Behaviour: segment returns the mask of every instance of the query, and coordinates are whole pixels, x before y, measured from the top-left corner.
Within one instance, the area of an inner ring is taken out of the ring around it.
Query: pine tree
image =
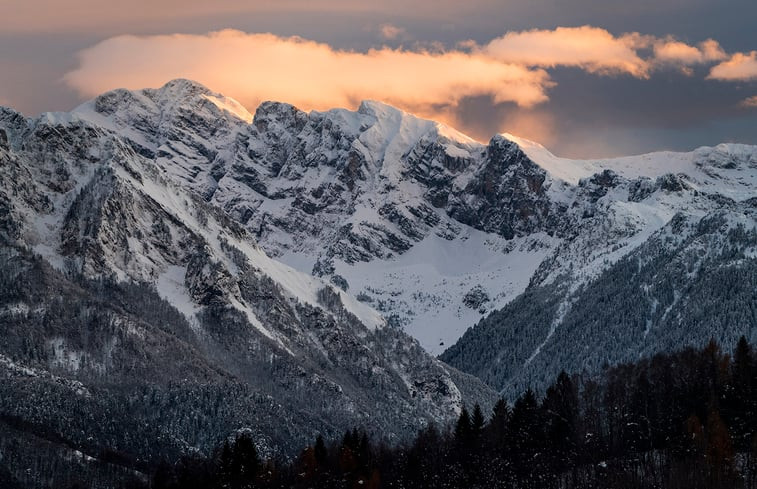
[[[546,433],[547,443],[554,455],[553,460],[554,469],[560,471],[571,465],[576,460],[580,436],[578,431],[579,415],[578,392],[571,378],[563,370],[558,377],[556,383],[547,390],[542,406],[546,419]]]
[[[460,446],[466,447],[469,445],[471,438],[472,430],[471,419],[467,409],[464,405],[455,427],[455,440]]]
[[[314,453],[315,461],[317,465],[319,470],[324,471],[328,468],[328,452],[323,437],[319,434],[316,439],[314,447]]]
[[[486,429],[488,441],[489,449],[501,453],[504,448],[506,436],[507,425],[510,419],[511,413],[507,400],[499,399],[492,410],[492,415]]]
[[[754,380],[755,368],[752,350],[745,337],[741,336],[734,353],[731,369],[731,376],[726,404],[723,415],[729,419],[736,447],[740,451],[746,452],[750,450],[752,437],[757,426],[757,403]]]
[[[474,441],[478,441],[480,439],[485,423],[485,419],[482,412],[480,405],[476,402],[473,412],[470,423],[471,427],[471,435]]]
[[[533,390],[529,389],[515,402],[508,432],[508,448],[506,454],[508,462],[512,465],[515,477],[523,481],[526,487],[537,487],[545,471],[546,460],[544,454],[544,420]]]
[[[707,421],[706,433],[707,435],[706,458],[710,471],[709,483],[711,488],[733,487],[733,483],[734,475],[733,471],[734,457],[732,442],[727,428],[717,410],[712,410],[708,416]]]
[[[260,466],[260,460],[252,436],[246,432],[237,437],[231,452],[230,462],[229,466],[231,474],[231,487],[234,489],[243,489],[254,488]]]

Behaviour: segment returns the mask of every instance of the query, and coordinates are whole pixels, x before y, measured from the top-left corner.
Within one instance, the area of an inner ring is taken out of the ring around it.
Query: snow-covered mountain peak
[[[504,305],[534,280],[550,282],[565,274],[574,274],[578,282],[586,281],[640,244],[678,212],[708,213],[716,196],[738,201],[752,198],[757,188],[756,147],[726,144],[685,153],[664,152],[621,158],[579,160],[557,157],[540,144],[506,133],[496,135],[484,145],[449,127],[376,101],[363,101],[357,110],[337,109],[307,112],[283,102],[262,102],[253,116],[236,102],[191,81],[177,79],[160,88],[136,91],[114,90],[80,107],[72,115],[115,133],[146,159],[173,185],[193,191],[210,204],[219,207],[240,224],[268,254],[303,272],[319,275],[371,304],[396,323],[405,325],[432,352],[449,343],[487,311]],[[490,271],[474,267],[465,275],[442,264],[463,249],[476,250],[476,259],[493,264]],[[424,262],[412,283],[399,277],[396,265],[401,263],[406,271],[409,259]],[[481,304],[465,297],[490,297]],[[508,275],[505,286],[497,276]],[[445,333],[435,332],[440,323]]]
[[[154,93],[158,94],[160,98],[181,99],[193,96],[211,93],[211,90],[202,84],[193,80],[181,78],[177,78],[167,82],[161,87],[157,89],[146,89],[146,93]]]
[[[367,425],[389,437],[401,437],[431,422],[446,423],[458,415],[463,404],[490,404],[494,393],[477,380],[444,366],[401,329],[387,326],[388,320],[371,304],[359,300],[328,273],[313,277],[311,265],[299,270],[270,256],[277,240],[304,250],[318,246],[319,232],[334,238],[330,246],[348,233],[340,228],[371,185],[365,154],[354,137],[328,121],[280,104],[265,104],[257,115],[272,122],[257,128],[234,102],[191,82],[179,80],[154,90],[108,92],[70,113],[50,113],[31,120],[4,108],[0,113],[0,281],[7,286],[0,296],[0,315],[4,338],[0,358],[12,358],[30,372],[47,372],[92,387],[103,386],[97,397],[106,398],[109,385],[144,393],[143,387],[162,393],[181,388],[181,413],[194,412],[206,419],[205,399],[214,399],[216,425],[165,435],[191,451],[211,447],[214,434],[248,425],[273,437],[281,449],[295,439],[300,446],[316,432],[337,433],[354,426]],[[25,337],[35,344],[26,350],[17,349]],[[51,406],[78,402],[74,396]],[[308,217],[323,217],[319,222],[308,222]],[[113,396],[107,405],[120,404]]]
[[[632,156],[598,159],[579,160],[556,156],[543,146],[532,141],[505,133],[505,137],[515,142],[531,160],[545,170],[553,177],[576,186],[583,180],[607,171],[629,180],[663,178],[671,175],[684,178],[688,183],[689,188],[711,194],[720,194],[736,200],[745,200],[753,197],[757,184],[757,146],[728,143],[712,147],[702,147],[690,152],[676,152],[664,151]]]
[[[713,147],[703,147],[696,149],[693,153],[694,163],[700,167],[710,167],[723,169],[752,170],[757,170],[757,146],[743,144],[729,143],[723,143]]]
[[[228,133],[251,122],[253,117],[242,105],[233,99],[212,91],[200,84],[189,80],[177,79],[169,82],[157,89],[130,90],[122,89],[112,90],[84,103],[72,111],[73,115],[118,132],[125,133],[131,140],[144,147],[155,149],[178,132],[186,133],[190,137],[195,135],[212,139],[219,132]]]
[[[276,101],[263,101],[257,108],[253,120],[253,124],[261,130],[265,130],[265,128],[261,128],[259,124],[266,124],[275,121],[288,125],[299,119],[304,121],[307,117],[307,113],[290,104]]]
[[[436,121],[425,119],[382,102],[370,100],[365,100],[360,103],[357,113],[371,116],[375,120],[374,124],[383,129],[383,136],[388,139],[393,135],[398,136],[408,142],[416,141],[422,138],[440,138],[461,147],[482,148],[482,144],[451,127]]]
[[[404,115],[410,115],[405,112],[395,107],[380,101],[372,100],[363,100],[359,105],[357,112],[363,114],[371,115],[377,118],[385,118],[393,116],[397,116],[401,117]]]
[[[507,134],[495,135],[486,145],[476,142],[447,127],[375,101],[364,101],[357,110],[304,111],[283,102],[263,102],[252,116],[234,101],[192,82],[177,80],[157,89],[108,92],[68,114],[49,114],[34,121],[8,110],[0,111],[0,159],[13,161],[14,178],[0,179],[9,198],[0,201],[0,212],[10,208],[15,217],[8,233],[48,259],[82,257],[89,269],[116,268],[127,278],[156,282],[189,317],[199,308],[222,302],[241,312],[264,337],[296,353],[297,349],[326,346],[308,341],[309,312],[321,310],[359,337],[409,332],[428,352],[439,353],[458,340],[468,326],[538,289],[549,302],[518,366],[539,364],[541,354],[560,334],[564,319],[583,290],[609,270],[643,246],[666,226],[678,233],[676,216],[684,216],[695,228],[705,216],[730,212],[749,234],[755,217],[746,211],[757,192],[757,147],[729,144],[682,153],[663,152],[621,158],[578,160],[557,157],[539,144]],[[273,324],[301,324],[302,328],[281,329]]]
[[[233,116],[248,123],[252,122],[252,115],[241,103],[230,97],[214,92],[200,83],[186,79],[175,79],[156,89],[145,89],[141,91],[145,96],[154,101],[157,106],[165,113],[177,107],[193,107],[202,106],[202,99],[210,101],[227,116]]]

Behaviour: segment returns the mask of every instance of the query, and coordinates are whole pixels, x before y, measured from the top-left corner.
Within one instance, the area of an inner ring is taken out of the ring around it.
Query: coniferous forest
[[[475,406],[463,409],[454,427],[427,426],[408,444],[391,448],[358,429],[345,433],[341,440],[317,439],[292,461],[261,460],[252,434],[242,432],[217,449],[213,458],[188,457],[174,462],[163,461],[156,469],[151,485],[154,489],[231,488],[636,488],[757,488],[757,356],[743,336],[731,354],[712,341],[703,350],[688,349],[606,369],[601,376],[589,379],[562,373],[541,397],[529,389],[512,403],[500,400],[489,414]]]

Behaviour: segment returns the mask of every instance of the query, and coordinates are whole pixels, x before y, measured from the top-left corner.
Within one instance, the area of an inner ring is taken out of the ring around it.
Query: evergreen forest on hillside
[[[317,439],[292,461],[261,460],[251,433],[241,432],[226,441],[211,458],[187,457],[171,462],[163,461],[156,467],[150,487],[157,489],[241,488],[628,488],[757,488],[757,355],[743,336],[731,355],[713,341],[701,350],[689,349],[608,368],[597,379],[561,374],[541,397],[529,389],[512,403],[500,400],[491,413],[485,413],[476,405],[462,411],[454,427],[427,426],[410,443],[395,447],[386,446],[358,428],[347,433],[339,440]]]

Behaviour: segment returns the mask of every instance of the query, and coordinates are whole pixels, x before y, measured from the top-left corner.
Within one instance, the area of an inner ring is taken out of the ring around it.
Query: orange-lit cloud
[[[648,76],[649,64],[635,52],[639,42],[639,34],[631,34],[615,37],[605,29],[589,26],[580,27],[559,27],[554,30],[535,30],[520,32],[511,32],[490,42],[482,48],[483,52],[502,61],[532,66],[548,67],[565,66],[579,67],[593,73],[604,74],[628,74],[642,79]]]
[[[694,46],[672,39],[658,41],[654,43],[654,52],[655,60],[659,63],[690,65],[700,64],[724,60],[727,56],[717,41],[709,39],[701,43],[698,46]]]
[[[757,108],[757,95],[746,98],[740,104],[741,106],[749,108]]]
[[[727,56],[717,42],[711,39],[691,46],[669,36],[662,38],[633,33],[616,36],[601,28],[584,26],[508,33],[484,45],[472,41],[460,42],[451,50],[438,43],[415,43],[412,49],[383,47],[365,52],[340,50],[325,44],[294,37],[286,38],[270,34],[250,34],[234,30],[226,30],[200,35],[185,34],[113,37],[79,53],[79,67],[64,76],[66,83],[88,98],[118,87],[134,89],[159,86],[173,78],[189,78],[236,99],[252,111],[264,100],[286,101],[306,110],[339,107],[354,108],[362,99],[378,99],[422,116],[442,121],[465,130],[474,128],[460,122],[460,102],[469,97],[488,96],[496,104],[510,101],[520,108],[509,111],[501,127],[505,130],[547,143],[553,139],[554,118],[546,110],[533,108],[548,100],[548,91],[554,85],[547,71],[550,67],[565,66],[575,67],[599,75],[626,75],[646,79],[662,66],[673,66],[689,73],[692,65],[722,62],[711,70],[710,78],[727,79],[757,78],[757,52]],[[394,25],[382,24],[377,32],[386,40],[405,38],[407,33]]]
[[[327,45],[297,38],[284,38],[269,34],[249,34],[229,29],[204,35],[121,36],[109,39],[81,52],[79,68],[65,75],[65,81],[84,95],[92,96],[117,87],[134,89],[160,85],[173,78],[182,77],[196,80],[253,108],[262,100],[278,100],[292,103],[304,109],[322,109],[342,106],[351,107],[364,98],[379,99],[407,109],[423,112],[433,106],[454,106],[464,97],[490,94],[497,103],[513,102],[521,106],[532,106],[547,100],[546,91],[551,82],[546,72],[495,60],[483,55],[454,51],[439,53],[418,52],[384,48],[363,53],[337,50]]]
[[[711,79],[726,81],[738,81],[757,80],[757,51],[752,51],[749,53],[735,53],[727,60],[713,67],[710,72],[708,78]]]
[[[704,57],[704,61],[719,61],[723,59],[727,58],[727,55],[720,45],[716,40],[712,39],[708,39],[699,44],[700,51],[702,52]]]
[[[715,39],[708,39],[695,46],[679,41],[671,36],[660,38],[635,32],[615,36],[604,29],[591,26],[576,27],[559,27],[553,30],[535,30],[509,33],[486,44],[480,50],[500,60],[513,63],[547,68],[561,66],[573,66],[601,75],[627,74],[639,78],[648,78],[653,69],[668,66],[685,67],[698,64],[715,63],[729,57]],[[641,54],[651,50],[652,56]]]

